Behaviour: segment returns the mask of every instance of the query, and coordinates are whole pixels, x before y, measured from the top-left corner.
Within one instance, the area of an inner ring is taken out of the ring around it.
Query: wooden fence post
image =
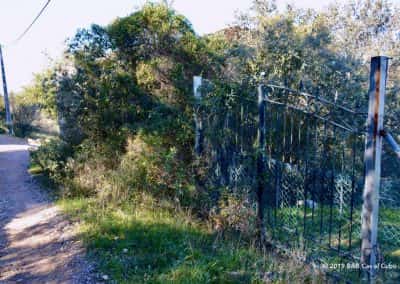
[[[380,134],[383,129],[386,84],[389,58],[382,56],[378,56],[371,59],[370,83],[369,96],[369,103],[367,123],[367,129],[364,160],[365,164],[365,180],[363,196],[362,218],[361,239],[361,267],[364,272],[368,274],[370,279],[374,279],[379,264],[377,264],[378,254],[377,234],[378,234],[379,196],[381,168],[382,137]]]
[[[260,241],[262,245],[265,245],[266,235],[266,230],[264,220],[264,206],[265,186],[266,166],[265,168],[266,158],[265,152],[266,142],[266,97],[263,90],[263,85],[258,85],[258,107],[259,115],[258,138],[258,144],[257,167],[257,177],[258,181],[257,196],[258,210],[257,215],[257,219],[259,234]]]
[[[199,104],[202,98],[201,91],[199,90],[202,84],[202,77],[200,76],[194,76],[193,79],[193,86],[195,101],[196,99],[195,106],[194,116],[195,122],[195,152],[197,156],[200,156],[202,152],[203,148],[203,128],[202,121],[198,112],[199,112]]]

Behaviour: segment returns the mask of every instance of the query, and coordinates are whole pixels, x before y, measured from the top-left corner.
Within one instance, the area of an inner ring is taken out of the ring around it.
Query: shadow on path
[[[85,260],[82,245],[77,241],[74,227],[60,213],[56,206],[49,202],[45,195],[31,178],[27,171],[29,163],[29,146],[24,140],[6,136],[0,134],[0,283],[96,283],[91,276],[91,268]]]

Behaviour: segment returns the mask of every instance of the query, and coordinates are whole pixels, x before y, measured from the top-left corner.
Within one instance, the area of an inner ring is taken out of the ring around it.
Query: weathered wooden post
[[[195,152],[197,156],[200,156],[203,150],[203,127],[201,118],[199,112],[199,105],[201,101],[202,96],[201,93],[200,88],[202,84],[202,77],[200,76],[194,76],[193,79],[193,86],[195,101],[195,109],[194,113],[195,125]]]
[[[266,98],[265,94],[263,90],[263,85],[260,84],[258,87],[258,109],[259,115],[258,138],[258,144],[257,167],[257,177],[258,181],[257,192],[257,202],[258,204],[257,219],[259,234],[260,241],[263,246],[265,244],[266,236],[266,231],[264,219],[264,208],[265,182],[266,170],[265,166],[266,160],[266,154],[265,156],[266,146]]]
[[[383,129],[385,98],[388,64],[389,58],[384,56],[378,56],[371,59],[370,83],[369,96],[369,103],[367,123],[367,129],[364,160],[365,164],[365,181],[363,197],[361,238],[361,266],[364,272],[368,274],[371,280],[376,276],[378,252],[377,236],[378,232],[379,198],[379,194],[381,170],[382,137],[381,133]]]

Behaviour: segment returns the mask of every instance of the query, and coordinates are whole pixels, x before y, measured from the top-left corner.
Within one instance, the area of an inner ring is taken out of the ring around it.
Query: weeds
[[[192,217],[190,212],[178,210],[169,202],[162,202],[144,194],[139,197],[134,201],[123,203],[118,206],[99,204],[96,199],[86,198],[60,200],[59,204],[72,218],[81,223],[81,229],[80,234],[87,244],[90,253],[98,262],[101,270],[118,283],[240,283],[289,282],[323,282],[322,276],[311,276],[313,272],[303,265],[290,260],[283,261],[271,253],[263,252],[255,248],[252,244],[233,236],[227,236],[222,238]]]

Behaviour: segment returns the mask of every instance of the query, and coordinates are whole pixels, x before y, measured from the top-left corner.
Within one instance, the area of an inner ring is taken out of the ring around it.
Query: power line
[[[6,112],[6,123],[9,129],[9,133],[12,135],[14,134],[13,130],[13,126],[11,113],[8,95],[7,83],[6,78],[2,49],[3,46],[0,42],[0,67],[2,75],[3,86],[4,92],[4,100]],[[29,31],[41,16],[48,6],[52,0],[48,0],[42,8],[38,14],[31,23],[16,40],[10,43],[12,44],[17,44]]]
[[[52,0],[48,0],[42,8],[38,14],[27,28],[21,34],[21,35],[9,44],[5,45],[7,46],[16,44],[29,32],[32,27],[37,21],[41,16],[49,5],[51,1]],[[4,48],[4,45],[3,46]]]
[[[20,41],[29,31],[36,22],[40,17],[46,9],[50,3],[51,1],[52,0],[48,0],[39,13],[32,22],[25,30],[15,41],[16,42]]]

